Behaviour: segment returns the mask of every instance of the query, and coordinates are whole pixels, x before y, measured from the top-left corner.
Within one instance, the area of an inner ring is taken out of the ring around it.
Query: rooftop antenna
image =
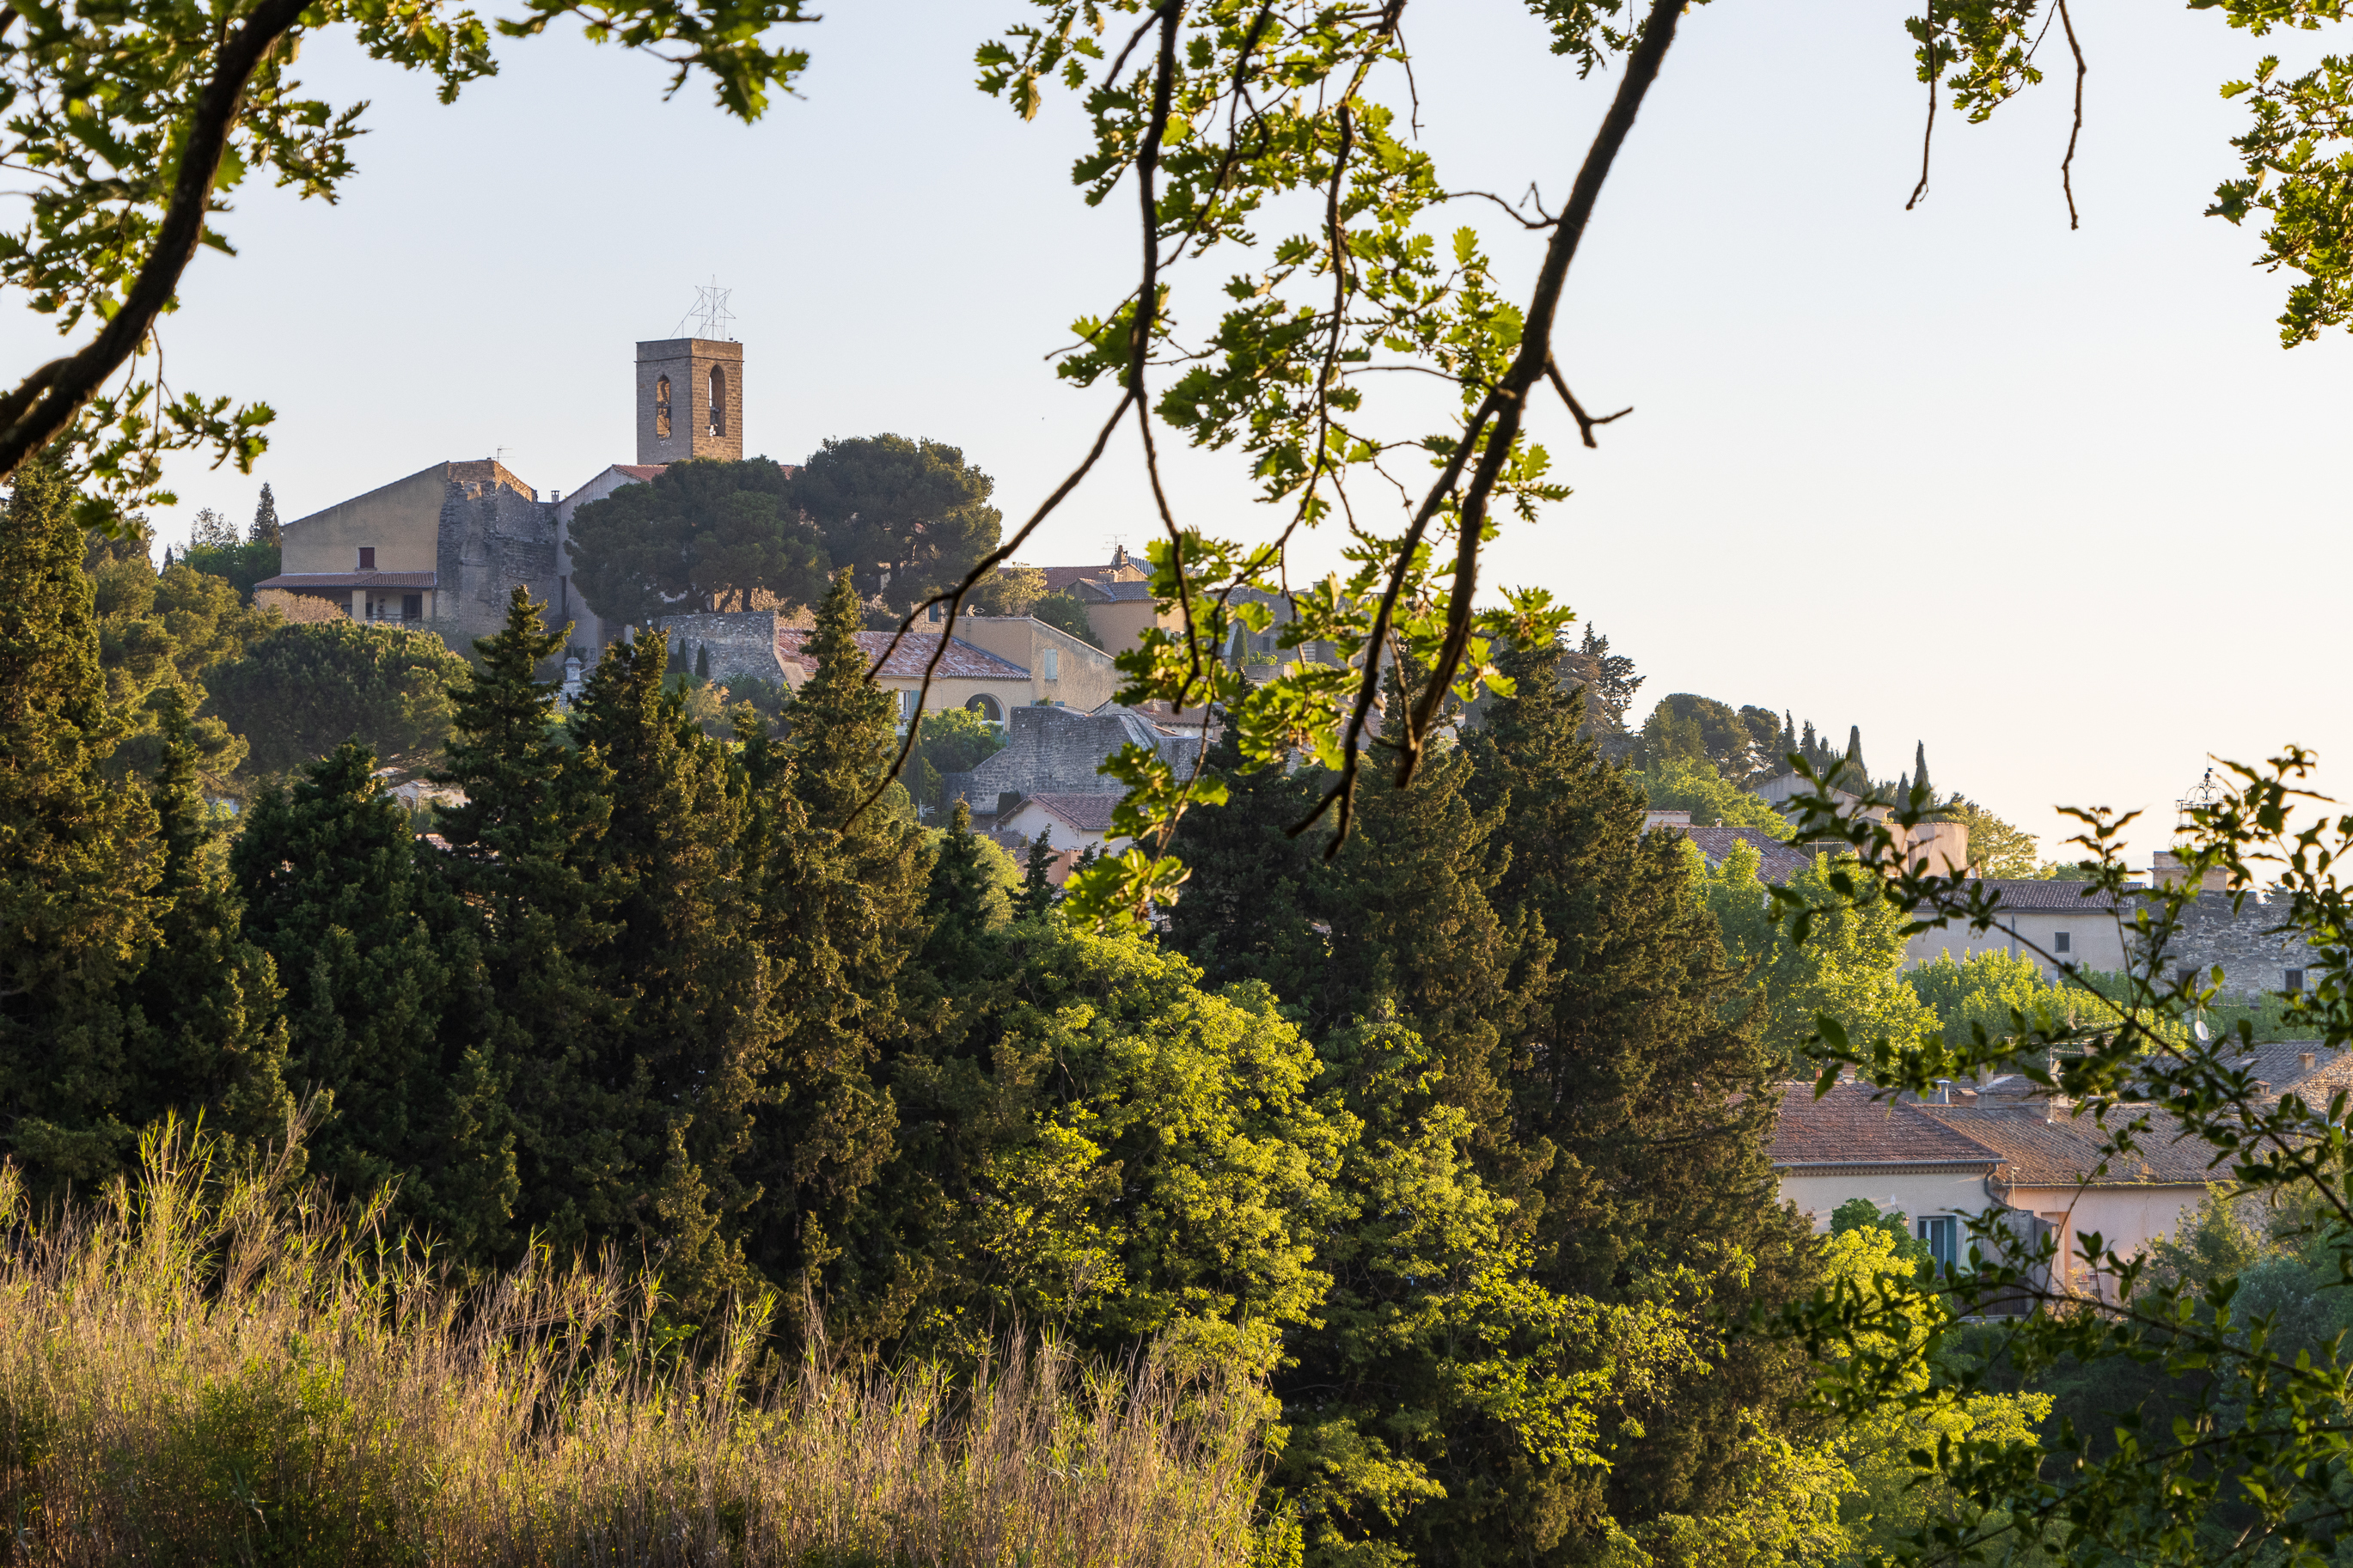
[[[694,305],[681,321],[680,329],[682,332],[688,320],[697,322],[699,337],[712,341],[732,341],[732,334],[729,330],[734,318],[727,305],[733,290],[717,286],[715,273],[710,285],[696,285],[697,298]]]
[[[494,461],[503,467],[503,458],[505,452],[512,449],[503,446],[494,448]]]

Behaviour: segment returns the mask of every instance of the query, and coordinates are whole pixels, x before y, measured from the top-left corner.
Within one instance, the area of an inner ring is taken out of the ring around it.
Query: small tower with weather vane
[[[659,466],[695,458],[737,461],[744,458],[742,347],[728,332],[733,320],[726,305],[732,290],[720,288],[714,282],[697,288],[698,300],[689,316],[696,325],[696,335],[637,343],[637,463]]]

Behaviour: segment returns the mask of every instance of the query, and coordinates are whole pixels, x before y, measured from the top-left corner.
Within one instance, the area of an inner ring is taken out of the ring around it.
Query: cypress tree
[[[706,643],[698,646],[694,668],[695,676],[700,679],[709,680],[711,672],[709,647]]]
[[[481,1020],[488,1008],[470,921],[437,876],[442,855],[412,835],[406,812],[381,789],[372,752],[350,742],[257,799],[230,852],[249,935],[275,957],[290,1029],[288,1079],[301,1090],[326,1096],[328,1113],[310,1137],[311,1168],[353,1198],[392,1183],[399,1217],[447,1243],[459,1258],[482,1263],[498,1255],[518,1194],[514,1138]]]
[[[158,921],[157,938],[128,994],[132,1004],[130,1050],[134,1070],[122,1108],[131,1121],[144,1124],[172,1111],[202,1118],[235,1149],[255,1150],[286,1138],[295,1105],[286,1082],[288,1038],[274,963],[242,930],[242,902],[229,872],[224,836],[213,821],[198,783],[198,754],[183,692],[174,688],[166,696],[160,768],[150,788],[164,854],[157,895],[171,901]]]
[[[1026,856],[1024,881],[1014,909],[1016,919],[1034,919],[1044,916],[1053,906],[1055,890],[1049,875],[1054,857],[1050,845],[1050,825],[1044,826],[1029,846]]]
[[[833,1333],[867,1343],[893,1334],[914,1304],[921,1269],[892,1233],[893,1216],[869,1200],[869,1190],[892,1153],[897,1116],[885,1083],[899,1058],[922,1049],[902,988],[908,962],[923,945],[932,853],[895,785],[860,810],[886,781],[893,752],[893,697],[869,679],[869,659],[858,642],[862,609],[846,569],[836,576],[806,646],[817,666],[785,709],[789,741],[777,748],[741,729],[756,841],[746,860],[759,868],[762,946],[795,977],[776,984],[796,1001],[753,1133],[747,1176],[765,1192],[746,1254],[769,1279],[826,1299]]]
[[[266,481],[261,489],[248,540],[249,543],[277,545],[281,543],[280,523],[270,486]]]
[[[1859,725],[1851,726],[1849,744],[1842,758],[1839,787],[1857,795],[1867,795],[1871,788],[1871,776],[1863,759],[1860,739]]]
[[[437,782],[459,788],[467,798],[439,817],[448,849],[431,863],[466,913],[457,939],[476,953],[485,1071],[506,1088],[519,1157],[515,1218],[561,1249],[577,1248],[593,1235],[613,1235],[628,1223],[634,1188],[628,1143],[638,1121],[604,1083],[620,1019],[583,955],[611,937],[600,890],[585,873],[611,808],[603,764],[594,753],[565,747],[554,723],[554,683],[535,679],[534,669],[562,646],[563,635],[542,628],[542,607],[518,586],[501,631],[475,644],[480,665],[455,697],[454,728]],[[512,1244],[493,1231],[482,1237],[493,1256]],[[486,1127],[476,1142],[497,1137]]]
[[[977,983],[994,971],[996,955],[987,938],[1012,914],[1008,901],[989,876],[981,841],[973,830],[969,803],[959,798],[940,843],[929,879],[924,913],[928,931],[918,971],[952,991]]]
[[[1925,741],[1915,742],[1915,760],[1912,774],[1912,787],[1924,793],[1927,805],[1936,805],[1936,797],[1925,755]]]
[[[1644,834],[1642,793],[1579,735],[1576,699],[1561,695],[1544,650],[1507,651],[1498,662],[1518,684],[1474,739],[1478,798],[1510,856],[1493,893],[1500,910],[1542,932],[1552,947],[1528,1062],[1514,1081],[1517,1133],[1525,1145],[1558,1151],[1544,1179],[1537,1230],[1538,1277],[1555,1290],[1612,1301],[1635,1300],[1682,1268],[1707,1280],[1716,1305],[1734,1310],[1802,1288],[1806,1268],[1803,1227],[1782,1212],[1766,1151],[1774,1100],[1759,1014],[1726,956],[1711,916],[1690,897],[1684,847],[1672,834]],[[1712,1373],[1687,1380],[1618,1437],[1620,1458],[1606,1480],[1609,1510],[1622,1521],[1722,1509],[1738,1480],[1745,1425],[1766,1423],[1797,1375],[1778,1352],[1745,1341],[1724,1349]],[[1572,1496],[1596,1478],[1532,1477],[1529,1509],[1569,1508]]]
[[[1180,819],[1173,848],[1190,872],[1169,918],[1167,940],[1204,972],[1206,984],[1219,986],[1242,980],[1261,980],[1288,1002],[1304,1001],[1316,985],[1328,958],[1328,938],[1316,929],[1329,874],[1312,835],[1293,836],[1287,831],[1312,809],[1313,792],[1322,775],[1312,770],[1295,773],[1278,767],[1241,773],[1238,735],[1230,724],[1210,748],[1205,771],[1226,783],[1229,797],[1223,806],[1193,808]]]
[[[0,529],[0,1131],[41,1192],[67,1181],[95,1182],[114,1170],[135,1133],[115,1112],[128,1086],[126,1017],[118,991],[134,974],[167,907],[154,890],[165,860],[155,812],[142,789],[109,784],[100,771],[126,728],[109,705],[99,658],[92,587],[82,572],[83,533],[71,521],[72,492],[54,470],[31,461],[18,469]]]
[[[755,1087],[776,1044],[765,961],[755,943],[740,867],[747,803],[719,746],[687,715],[682,691],[665,689],[667,640],[658,635],[609,647],[572,710],[571,736],[597,764],[595,784],[610,804],[600,833],[580,841],[604,925],[602,938],[579,954],[613,1014],[590,1071],[592,1096],[617,1138],[624,1169],[611,1173],[637,1239],[657,1258],[681,1310],[702,1315],[749,1280],[740,1245],[744,1212],[757,1194],[738,1173],[748,1149]]]

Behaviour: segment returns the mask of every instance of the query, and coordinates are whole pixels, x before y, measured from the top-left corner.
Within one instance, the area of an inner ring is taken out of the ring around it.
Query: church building
[[[393,622],[432,631],[459,653],[502,626],[512,589],[520,584],[548,605],[552,624],[574,623],[570,645],[588,660],[613,635],[572,589],[566,543],[575,510],[631,483],[650,481],[672,462],[696,458],[739,460],[744,457],[742,346],[734,341],[689,338],[638,342],[635,370],[636,462],[608,466],[568,494],[552,490],[546,498],[494,459],[445,461],[281,526],[281,574],[256,585],[261,603],[284,602],[280,595],[322,601],[353,619]]]

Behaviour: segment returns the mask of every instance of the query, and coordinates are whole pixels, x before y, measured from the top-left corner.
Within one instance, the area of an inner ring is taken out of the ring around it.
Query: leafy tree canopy
[[[281,773],[324,756],[347,741],[356,740],[388,763],[418,767],[438,752],[448,735],[452,717],[451,687],[467,675],[468,664],[429,632],[340,619],[282,626],[253,646],[243,658],[217,670],[212,679],[212,708],[221,720],[246,739],[252,768],[265,774]]]
[[[1047,580],[1042,570],[1017,563],[1007,563],[980,582],[969,602],[987,616],[1021,616],[1032,615],[1034,605],[1047,595]]]
[[[636,623],[686,611],[751,608],[759,603],[811,604],[822,594],[831,569],[820,537],[792,510],[785,471],[769,458],[756,458],[739,462],[695,461],[672,464],[649,483],[628,485],[575,511],[568,547],[576,583],[588,604],[606,620]]]
[[[1101,647],[1083,603],[1067,591],[1045,595],[1036,601],[1029,613],[1034,617],[1092,646]]]
[[[1002,514],[987,502],[995,482],[948,444],[889,435],[828,440],[791,476],[790,502],[816,523],[833,564],[850,567],[859,594],[880,598],[901,612],[957,584],[1000,540]]]

